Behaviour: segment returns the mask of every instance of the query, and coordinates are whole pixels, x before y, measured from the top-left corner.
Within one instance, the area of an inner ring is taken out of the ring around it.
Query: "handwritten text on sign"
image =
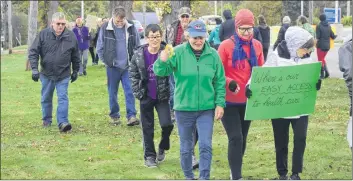
[[[317,92],[316,87],[319,77],[319,73],[321,65],[320,63],[311,63],[313,64],[308,64],[292,66],[276,67],[254,67],[252,74],[250,88],[252,91],[252,97],[247,102],[245,120],[261,120],[266,119],[287,117],[313,113],[315,105]]]

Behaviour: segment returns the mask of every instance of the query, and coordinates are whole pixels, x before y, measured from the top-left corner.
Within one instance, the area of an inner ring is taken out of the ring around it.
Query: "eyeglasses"
[[[198,36],[197,37],[193,37],[194,40],[202,40],[206,37]]]
[[[162,37],[160,36],[157,36],[153,37],[147,37],[152,40],[155,39],[160,39]]]
[[[59,25],[65,26],[67,24],[65,23],[56,23],[57,26],[61,26]]]
[[[183,14],[185,15],[181,15],[181,18],[189,18],[189,15]]]
[[[253,32],[253,27],[245,28],[241,28],[239,27],[238,29],[241,34],[242,32],[242,34],[246,32],[251,33]]]

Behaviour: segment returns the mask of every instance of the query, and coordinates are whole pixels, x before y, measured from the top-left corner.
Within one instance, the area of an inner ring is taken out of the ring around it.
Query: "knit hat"
[[[238,27],[244,25],[249,25],[254,26],[254,16],[252,12],[250,10],[246,9],[242,9],[238,11],[235,17],[235,26]]]
[[[288,28],[285,34],[285,40],[291,57],[296,57],[296,54],[297,50],[310,40],[310,39],[314,37],[306,30],[297,26],[293,26]]]
[[[284,24],[290,24],[291,22],[291,20],[289,16],[284,16],[282,22]]]

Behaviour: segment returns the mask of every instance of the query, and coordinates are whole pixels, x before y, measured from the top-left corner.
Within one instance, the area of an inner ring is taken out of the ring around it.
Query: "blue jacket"
[[[213,41],[213,44],[218,45],[221,43],[219,36],[219,33],[220,25],[216,25],[216,27],[211,31],[208,41],[209,42]]]

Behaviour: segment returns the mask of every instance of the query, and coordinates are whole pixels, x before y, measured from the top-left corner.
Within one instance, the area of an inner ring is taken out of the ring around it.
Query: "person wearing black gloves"
[[[57,121],[60,132],[68,132],[72,127],[68,119],[68,108],[69,104],[68,95],[68,86],[71,78],[71,83],[77,80],[78,73],[80,66],[80,58],[79,54],[78,43],[74,33],[65,27],[67,22],[64,13],[58,12],[53,14],[52,19],[51,27],[45,29],[40,32],[35,39],[29,50],[28,57],[32,70],[32,78],[36,83],[40,79],[42,84],[41,97],[43,127],[47,127],[51,126],[52,120],[52,100],[54,91],[56,87],[58,100],[57,117]],[[38,71],[38,67],[39,57],[41,57],[40,66],[41,64],[41,72]],[[70,75],[71,69],[71,63],[73,72]]]
[[[292,174],[290,177],[291,180],[300,180],[299,173],[302,173],[303,163],[303,158],[306,145],[306,139],[308,123],[308,115],[296,115],[298,116],[275,119],[272,119],[272,123],[276,152],[276,165],[280,180],[287,180],[288,166],[287,168],[288,152],[289,130],[289,125],[292,124],[294,136],[294,144],[292,164]],[[285,39],[278,46],[277,51],[271,53],[263,66],[268,67],[284,66],[305,64],[317,62],[306,55],[310,54],[314,45],[314,38],[309,32],[299,27],[289,27],[285,34]],[[246,96],[251,100],[252,93],[248,84],[246,87]],[[321,79],[319,79],[316,85],[316,89],[320,91],[321,85]]]

